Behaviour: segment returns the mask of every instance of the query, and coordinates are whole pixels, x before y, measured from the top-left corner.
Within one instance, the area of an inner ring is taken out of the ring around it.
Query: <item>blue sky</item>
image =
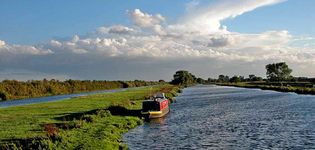
[[[36,0],[23,1],[17,0],[2,0],[0,7],[0,19],[3,20],[0,26],[0,39],[5,40],[10,43],[25,44],[35,44],[39,42],[44,42],[55,37],[59,38],[72,36],[75,34],[85,34],[102,25],[123,24],[130,24],[130,22],[127,18],[126,11],[135,9],[136,8],[140,8],[151,13],[157,13],[166,14],[168,19],[173,20],[185,11],[185,1],[166,0],[156,1],[136,0],[138,1],[110,0],[103,1],[95,0],[88,1],[84,0],[44,0],[46,1]]]
[[[250,73],[265,77],[264,65],[285,60],[293,70],[293,76],[315,76],[315,48],[315,15],[314,11],[315,1],[309,0],[208,0],[157,0],[153,1],[143,0],[108,0],[104,1],[94,0],[87,1],[79,0],[29,0],[25,1],[15,0],[1,0],[0,5],[0,79],[17,79],[22,80],[47,78],[68,79],[104,79],[108,80],[127,79],[142,79],[151,80],[164,79],[169,80],[176,70],[183,69],[191,71],[198,76],[205,78],[216,77],[220,74],[248,76]]]
[[[45,42],[54,38],[60,38],[72,36],[75,34],[85,34],[102,25],[123,24],[130,24],[130,21],[127,19],[126,10],[131,10],[137,8],[153,14],[157,13],[161,13],[170,21],[174,20],[185,12],[185,4],[189,1],[167,0],[152,1],[140,0],[133,1],[113,0],[100,1],[96,0],[89,1],[83,0],[71,0],[67,1],[61,0],[49,0],[45,1],[35,0],[24,1],[16,0],[2,0],[0,7],[0,19],[2,22],[0,25],[0,39],[1,39],[13,44],[36,44],[40,42]],[[309,0],[289,0],[287,2],[267,7],[259,8],[251,13],[247,13],[234,19],[228,19],[224,22],[231,30],[239,32],[255,33],[267,30],[278,30],[285,29],[296,35],[315,35],[315,13],[314,11],[315,1]]]
[[[240,16],[235,19],[225,21],[228,26],[229,26],[231,30],[235,30],[241,32],[248,32],[253,33],[262,32],[268,30],[279,30],[286,29],[291,33],[295,35],[308,35],[315,36],[315,11],[313,6],[315,6],[315,1],[311,0],[289,0],[280,4],[267,7],[259,8],[249,13],[244,14]]]

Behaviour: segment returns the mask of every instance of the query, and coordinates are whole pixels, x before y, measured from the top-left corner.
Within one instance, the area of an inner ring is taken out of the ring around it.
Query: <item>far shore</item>
[[[299,84],[302,86],[293,86],[293,84],[288,82],[280,83],[274,84],[276,83],[258,82],[238,82],[236,83],[215,83],[216,85],[223,86],[229,86],[245,88],[253,88],[265,90],[271,90],[281,92],[293,92],[299,94],[315,95],[315,88],[309,86],[306,86],[306,83],[300,83]],[[297,83],[293,83],[296,84],[298,84]],[[307,84],[311,84],[309,83],[307,83]]]

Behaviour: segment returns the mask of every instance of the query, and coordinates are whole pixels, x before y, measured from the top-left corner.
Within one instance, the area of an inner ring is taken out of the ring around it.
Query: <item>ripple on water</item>
[[[171,105],[171,113],[166,117],[157,121],[147,123],[132,130],[124,135],[123,139],[128,145],[130,149],[222,149],[315,149],[315,96],[308,96],[289,93],[282,93],[271,91],[266,91],[255,89],[249,89],[213,86],[198,86],[185,89],[182,94],[178,97],[176,103]]]

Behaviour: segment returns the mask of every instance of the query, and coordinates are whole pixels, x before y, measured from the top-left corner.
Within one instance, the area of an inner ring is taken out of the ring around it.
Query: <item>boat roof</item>
[[[142,101],[145,102],[150,102],[153,101],[151,102],[156,101],[161,102],[168,99],[165,98],[163,99],[160,98],[158,98],[154,100],[151,99]]]

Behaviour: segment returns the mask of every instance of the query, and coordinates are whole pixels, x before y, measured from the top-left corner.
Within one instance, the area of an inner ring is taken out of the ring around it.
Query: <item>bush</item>
[[[97,115],[103,118],[104,117],[110,117],[111,116],[111,112],[108,110],[99,110],[98,112],[97,110]]]
[[[7,100],[7,94],[4,92],[0,91],[0,101],[3,100],[3,101]]]
[[[44,127],[44,129],[46,133],[47,137],[49,137],[51,139],[57,139],[58,137],[59,130],[56,126],[55,124],[45,124]]]

